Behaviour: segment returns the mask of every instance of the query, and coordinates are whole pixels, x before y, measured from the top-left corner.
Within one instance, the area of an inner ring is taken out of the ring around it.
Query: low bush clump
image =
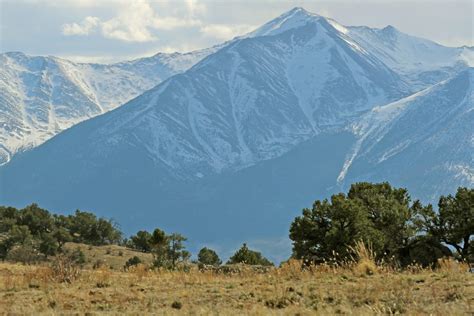
[[[127,270],[131,267],[133,266],[137,266],[137,265],[142,263],[142,261],[139,257],[135,256],[127,260],[127,261],[124,266],[124,269]]]

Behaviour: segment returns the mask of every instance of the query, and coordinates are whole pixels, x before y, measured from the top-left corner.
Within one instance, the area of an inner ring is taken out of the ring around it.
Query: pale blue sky
[[[474,45],[473,32],[473,4],[472,0],[436,1],[417,0],[413,1],[396,1],[380,0],[376,1],[352,0],[312,1],[296,0],[292,1],[274,0],[235,0],[229,1],[205,0],[19,0],[0,0],[0,52],[21,51],[34,55],[54,55],[81,61],[109,62],[152,55],[158,52],[187,51],[211,46],[247,32],[288,10],[298,5],[309,11],[330,17],[345,25],[365,25],[373,27],[383,27],[390,24],[407,33],[427,38],[448,46]]]

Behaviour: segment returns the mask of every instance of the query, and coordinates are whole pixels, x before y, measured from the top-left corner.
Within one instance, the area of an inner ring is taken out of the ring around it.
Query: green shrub
[[[44,259],[44,257],[35,249],[30,245],[26,244],[27,245],[19,245],[14,247],[8,251],[6,258],[9,261],[16,262],[20,262],[26,264],[31,264],[36,263]]]
[[[73,250],[71,254],[69,256],[71,260],[77,264],[82,265],[86,263],[86,257],[82,250],[78,247],[77,248]]]
[[[139,257],[135,256],[127,260],[127,261],[124,266],[124,269],[127,269],[131,267],[131,266],[135,266],[142,263],[142,261]]]

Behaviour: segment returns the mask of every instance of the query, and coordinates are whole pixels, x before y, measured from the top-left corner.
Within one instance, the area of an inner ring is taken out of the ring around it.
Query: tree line
[[[185,248],[184,243],[187,239],[179,233],[166,234],[163,230],[157,228],[150,233],[146,231],[140,231],[128,238],[123,238],[123,234],[116,223],[112,219],[100,218],[92,213],[78,210],[72,215],[63,215],[53,214],[34,203],[22,209],[11,207],[0,206],[0,260],[6,260],[30,262],[35,261],[59,254],[64,253],[64,244],[68,242],[80,243],[97,246],[114,244],[124,246],[153,255],[153,263],[155,267],[170,269],[174,269],[182,263],[189,261],[191,255]],[[273,265],[270,261],[263,257],[259,252],[250,249],[244,244],[228,261],[229,264],[244,263],[255,265]],[[217,266],[223,263],[214,250],[204,247],[198,254],[198,262],[202,264]],[[84,254],[77,251],[72,252],[75,261],[84,263]],[[126,265],[130,266],[140,262],[139,257],[133,257]]]
[[[359,242],[370,245],[379,260],[402,267],[415,263],[424,266],[433,266],[440,257],[454,256],[461,260],[474,262],[474,189],[459,187],[455,195],[440,196],[437,212],[431,204],[424,205],[418,200],[412,201],[406,189],[393,187],[388,183],[372,183],[360,182],[352,185],[347,194],[341,193],[332,195],[330,199],[316,200],[311,208],[304,208],[301,216],[296,217],[290,226],[289,236],[293,243],[292,258],[301,259],[307,264],[319,264],[325,262],[343,262],[351,258],[354,245]],[[73,242],[99,246],[113,244],[117,244],[152,254],[154,266],[173,270],[179,265],[190,260],[191,255],[185,248],[186,238],[178,233],[168,234],[158,228],[150,232],[142,230],[126,239],[114,220],[98,217],[92,213],[78,210],[72,215],[58,215],[41,208],[36,203],[21,209],[0,206],[0,259],[14,259],[19,253],[32,254],[45,258],[62,253],[64,244],[68,242]],[[242,263],[254,265],[273,265],[259,252],[250,249],[244,244],[228,260],[227,264]],[[221,265],[222,261],[214,250],[204,247],[197,254],[198,263],[216,266]],[[138,263],[137,258],[133,258],[126,264],[131,265]]]
[[[22,209],[17,209],[13,207],[4,207],[0,206],[0,258],[5,260],[12,251],[20,251],[43,255],[44,257],[53,256],[63,251],[63,247],[65,243],[70,242],[82,243],[92,245],[118,244],[122,239],[122,233],[119,229],[116,223],[111,220],[103,218],[99,218],[92,213],[78,210],[72,215],[65,216],[65,215],[52,214],[48,211],[39,207],[37,204],[32,204]]]

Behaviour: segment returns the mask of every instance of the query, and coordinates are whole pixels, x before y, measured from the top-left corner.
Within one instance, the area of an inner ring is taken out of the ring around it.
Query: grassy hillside
[[[466,267],[450,261],[444,262],[438,270],[409,269],[403,272],[397,272],[390,269],[372,266],[366,262],[334,268],[322,265],[302,271],[298,262],[292,261],[282,267],[263,272],[243,266],[231,274],[210,272],[200,272],[194,265],[189,272],[148,270],[143,264],[126,271],[121,268],[127,259],[135,255],[140,256],[146,263],[151,261],[151,256],[117,246],[90,247],[86,245],[68,244],[67,249],[81,248],[88,259],[86,265],[78,271],[71,283],[59,282],[58,273],[69,273],[54,268],[51,264],[35,265],[23,265],[5,262],[0,264],[0,312],[7,314],[64,314],[89,312],[93,314],[113,313],[144,314],[221,314],[225,315],[248,314],[264,315],[277,314],[324,315],[342,313],[359,315],[389,313],[448,315],[468,315],[474,311],[474,275],[465,271]],[[102,260],[107,263],[98,269],[92,269],[95,260]]]
[[[116,245],[96,246],[74,243],[65,243],[65,250],[71,252],[79,248],[84,253],[86,261],[84,265],[84,269],[91,269],[94,265],[98,263],[107,267],[112,270],[119,270],[123,268],[127,260],[135,256],[139,257],[144,264],[151,264],[153,258],[150,253],[145,253],[128,248]]]

